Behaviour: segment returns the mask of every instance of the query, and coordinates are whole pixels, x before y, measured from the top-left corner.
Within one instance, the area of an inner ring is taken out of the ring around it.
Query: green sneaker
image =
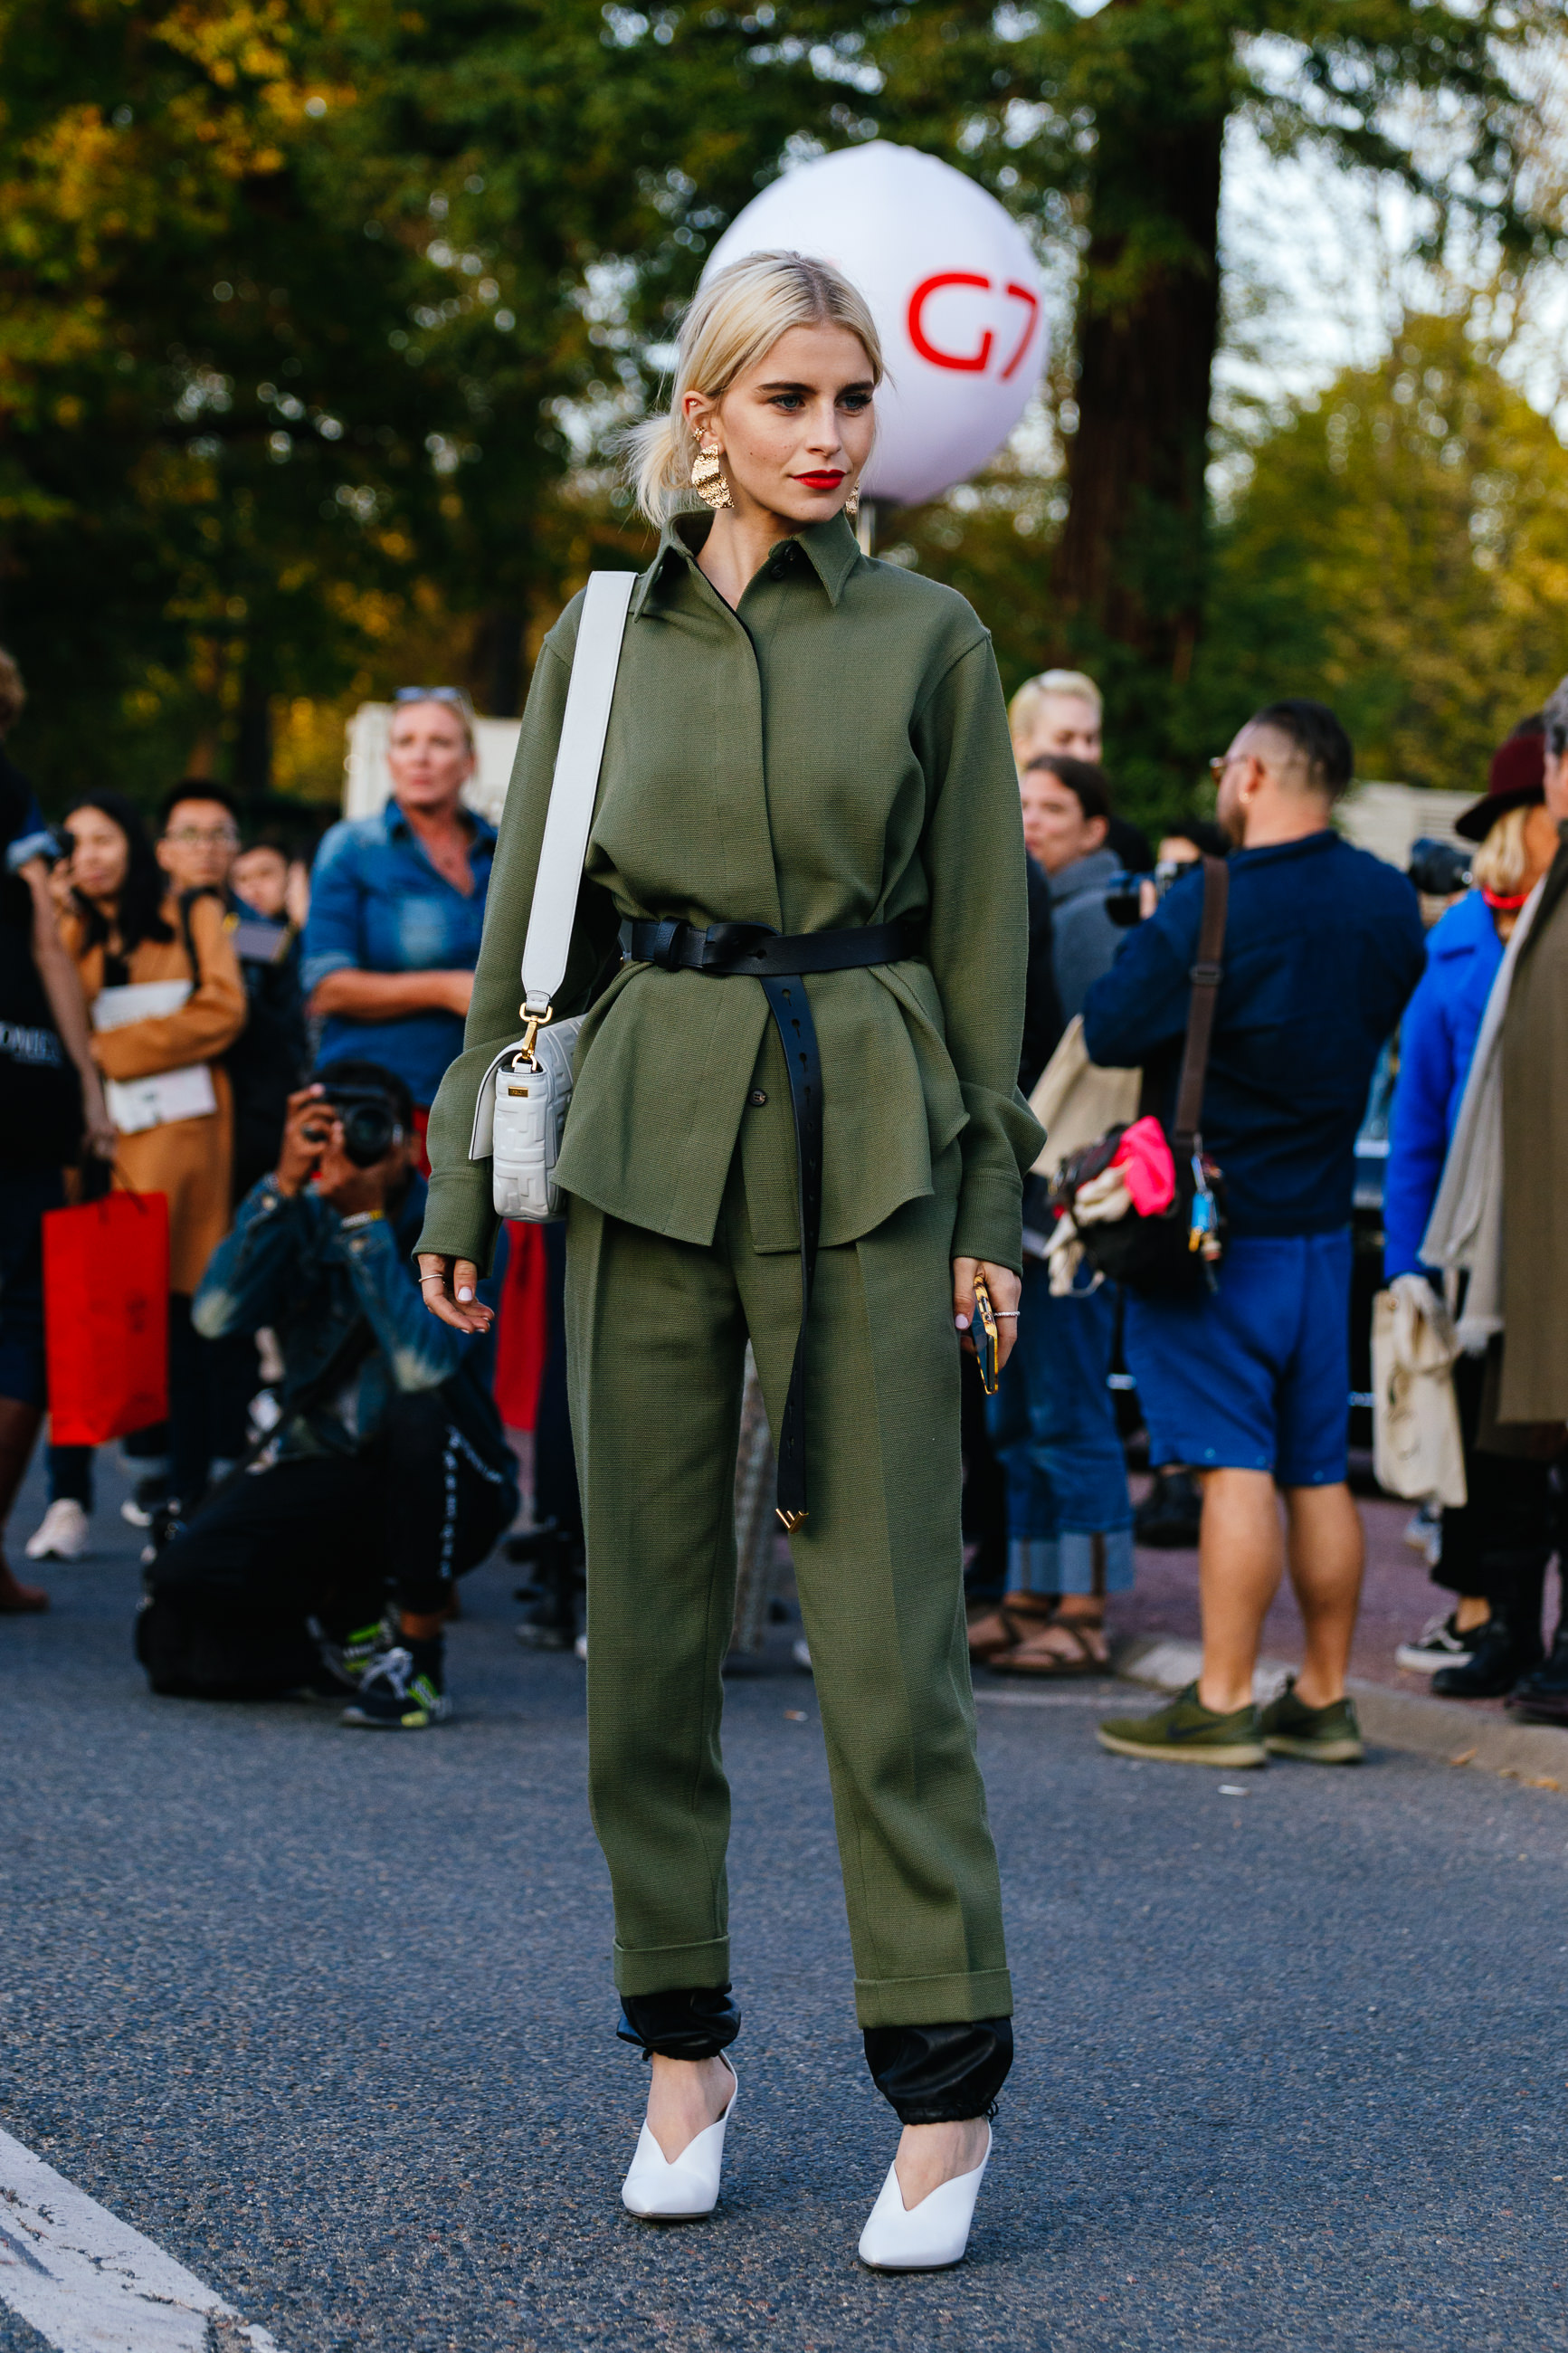
[[[1356,1764],[1363,1760],[1364,1750],[1354,1704],[1348,1695],[1321,1709],[1310,1708],[1296,1696],[1294,1676],[1289,1678],[1282,1693],[1261,1712],[1260,1729],[1266,1748],[1272,1753],[1323,1764]]]
[[[1106,1719],[1097,1726],[1100,1744],[1115,1754],[1232,1768],[1263,1767],[1268,1759],[1260,1734],[1258,1709],[1253,1704],[1227,1715],[1210,1710],[1201,1703],[1195,1681],[1151,1716]]]

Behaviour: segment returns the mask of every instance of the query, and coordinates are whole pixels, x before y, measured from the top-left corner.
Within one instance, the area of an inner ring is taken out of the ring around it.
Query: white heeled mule
[[[738,2096],[738,2080],[731,2067],[732,2089],[724,2114],[717,2122],[696,2136],[675,2161],[668,2161],[645,2120],[632,2163],[623,2183],[622,2199],[626,2210],[642,2220],[679,2221],[700,2219],[712,2211],[719,2196],[726,2129]]]
[[[949,2267],[963,2260],[975,2205],[990,2158],[992,2140],[988,2126],[986,2153],[976,2168],[937,2187],[911,2211],[905,2207],[895,2165],[891,2167],[858,2242],[859,2260],[870,2268],[890,2271],[910,2271]]]

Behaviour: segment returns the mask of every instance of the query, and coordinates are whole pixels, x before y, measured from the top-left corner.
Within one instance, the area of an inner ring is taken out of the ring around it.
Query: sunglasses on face
[[[184,847],[237,847],[240,839],[237,832],[232,826],[219,826],[209,828],[186,826],[167,830],[163,838],[169,843]]]

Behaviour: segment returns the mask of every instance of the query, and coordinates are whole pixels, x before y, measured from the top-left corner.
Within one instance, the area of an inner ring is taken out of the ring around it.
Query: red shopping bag
[[[114,1191],[97,1202],[46,1213],[43,1220],[46,1342],[51,1440],[62,1445],[96,1445],[164,1419],[168,1410],[168,1197]]]

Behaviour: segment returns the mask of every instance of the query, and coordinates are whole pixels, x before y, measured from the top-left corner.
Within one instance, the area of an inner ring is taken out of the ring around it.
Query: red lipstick
[[[807,488],[819,491],[830,491],[837,488],[845,478],[844,470],[808,472],[797,475],[795,479]]]

